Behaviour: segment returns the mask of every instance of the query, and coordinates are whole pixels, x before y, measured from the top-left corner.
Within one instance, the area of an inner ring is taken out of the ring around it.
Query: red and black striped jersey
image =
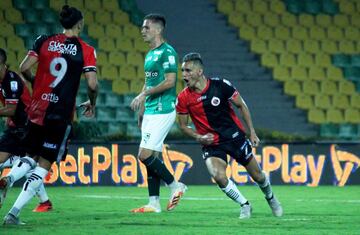
[[[38,65],[34,83],[32,99],[28,114],[31,121],[39,125],[43,125],[44,120],[72,120],[75,108],[76,97],[80,82],[81,74],[92,71],[96,71],[96,56],[95,49],[86,43],[78,37],[68,37],[63,34],[57,34],[49,36],[39,36],[34,43],[33,49],[28,52],[28,55],[38,57]]]
[[[215,78],[207,79],[207,84],[203,91],[199,93],[193,91],[187,87],[178,95],[176,109],[178,114],[189,114],[195,126],[197,132],[203,135],[211,132],[214,136],[214,141],[213,146],[236,138],[244,137],[245,133],[244,128],[240,120],[236,115],[234,111],[230,100],[239,94],[235,87],[228,81],[224,79]]]
[[[27,119],[27,114],[26,112],[29,106],[31,99],[30,93],[23,80],[13,71],[7,70],[4,79],[0,83],[1,94],[0,95],[0,100],[3,105],[10,104],[16,104],[17,106],[15,111],[15,115],[8,117],[6,123],[8,127],[24,127],[26,123]]]

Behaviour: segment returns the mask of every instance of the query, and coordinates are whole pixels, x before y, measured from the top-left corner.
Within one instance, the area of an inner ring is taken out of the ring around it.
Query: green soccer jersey
[[[165,80],[165,73],[176,73],[177,78],[177,73],[178,57],[173,47],[166,43],[163,43],[158,47],[149,51],[146,56],[144,65],[145,75],[145,82],[146,90],[156,86]],[[159,94],[151,95],[146,97],[145,104],[145,114],[165,114],[174,111],[175,106],[176,94],[176,86]]]

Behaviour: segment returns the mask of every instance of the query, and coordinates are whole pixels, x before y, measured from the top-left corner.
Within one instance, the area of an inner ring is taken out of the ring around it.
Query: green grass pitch
[[[209,186],[190,186],[188,191],[178,207],[172,212],[165,211],[169,192],[168,188],[162,187],[161,192],[162,197],[161,201],[163,212],[158,214],[133,214],[128,211],[147,202],[147,188],[125,187],[47,187],[48,193],[54,205],[54,211],[47,213],[35,213],[31,211],[37,203],[36,197],[23,210],[20,217],[27,224],[23,226],[0,226],[0,234],[47,234],[51,235],[60,234],[154,234],[158,235],[163,234],[169,235],[178,234],[339,234],[343,235],[352,234],[360,234],[360,186],[348,186],[344,187],[324,186],[313,188],[302,186],[277,186],[273,187],[284,208],[284,216],[280,218],[274,218],[260,190],[255,186],[238,186],[242,193],[249,199],[253,206],[252,218],[248,220],[239,220],[239,206],[226,197],[215,185]],[[0,210],[1,218],[5,215],[18,195],[20,188],[14,188],[9,191],[4,206]]]

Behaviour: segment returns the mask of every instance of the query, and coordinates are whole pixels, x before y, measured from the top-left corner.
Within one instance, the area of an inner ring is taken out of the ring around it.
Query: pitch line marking
[[[107,195],[103,195],[96,194],[92,195],[80,195],[76,197],[84,198],[105,199],[137,199],[141,200],[144,199],[148,199],[148,197],[140,196],[127,196]],[[225,200],[229,200],[229,198],[225,197],[188,197],[186,196],[182,198],[182,200],[197,201],[214,201]],[[359,204],[360,200],[344,200],[320,199],[313,199],[310,201],[317,202],[321,202],[326,203],[330,202],[345,203],[350,203]],[[297,199],[294,201],[301,202],[309,202],[309,200]],[[261,199],[253,199],[250,201],[258,201]],[[168,200],[165,196],[162,200]]]

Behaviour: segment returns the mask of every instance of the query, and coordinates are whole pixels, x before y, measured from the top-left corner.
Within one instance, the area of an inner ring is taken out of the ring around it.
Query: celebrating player
[[[264,194],[267,201],[275,216],[282,216],[283,210],[278,200],[274,195],[268,177],[261,170],[252,153],[252,146],[258,146],[259,140],[253,126],[249,110],[236,88],[228,80],[217,78],[205,78],[204,72],[203,62],[199,53],[190,53],[184,56],[182,66],[183,79],[187,86],[178,96],[176,108],[178,114],[179,124],[183,132],[195,139],[203,145],[203,157],[209,172],[223,192],[230,198],[240,205],[240,219],[250,218],[252,208],[250,203],[240,192],[236,186],[226,175],[227,159],[227,155],[229,155],[245,167],[247,171],[258,185]],[[232,108],[232,104],[236,106],[241,112],[250,131],[249,140],[246,138],[245,129]],[[189,115],[195,126],[196,131],[188,126],[188,121]]]

